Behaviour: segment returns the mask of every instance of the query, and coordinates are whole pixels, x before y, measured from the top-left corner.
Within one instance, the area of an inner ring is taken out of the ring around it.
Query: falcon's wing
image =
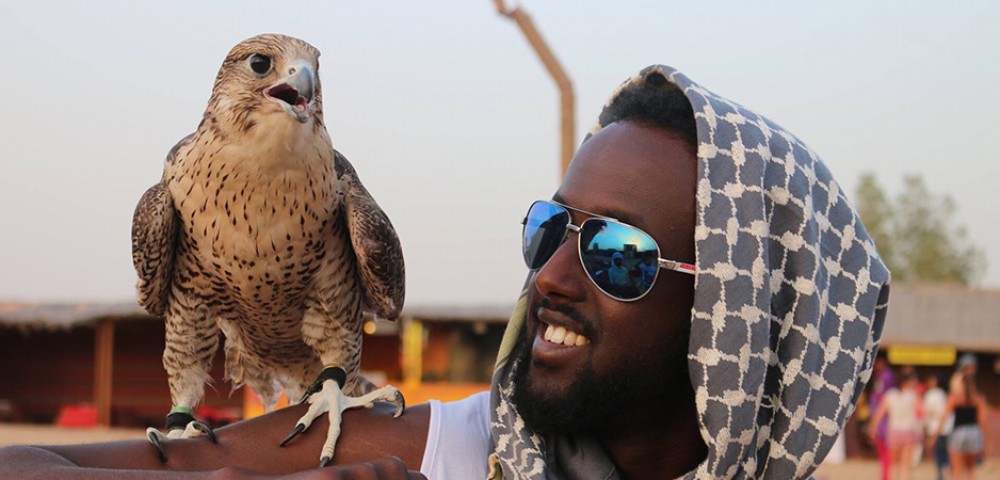
[[[358,263],[358,269],[366,300],[366,306],[381,318],[396,320],[402,309],[405,292],[405,274],[403,257],[399,239],[389,219],[362,184],[353,167],[343,155],[334,150],[334,158],[337,174],[347,187],[344,197],[346,216],[352,244]]]
[[[178,237],[179,219],[173,205],[172,198],[166,185],[161,182],[148,189],[141,198],[134,212],[132,227],[132,254],[134,267],[139,278],[137,283],[138,303],[152,315],[164,317],[173,274],[174,259]],[[173,163],[180,148],[192,140],[193,134],[182,140],[172,148],[166,159],[167,164]]]
[[[132,254],[134,266],[139,278],[137,285],[138,303],[152,315],[162,317],[165,313],[172,274],[179,222],[169,192],[164,184],[160,183],[148,189],[142,197],[134,213],[132,229]]]

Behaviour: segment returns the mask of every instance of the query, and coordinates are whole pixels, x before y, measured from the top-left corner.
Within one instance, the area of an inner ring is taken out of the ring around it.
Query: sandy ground
[[[45,425],[23,424],[8,424],[0,423],[0,446],[19,444],[52,445],[101,442],[128,439],[145,439],[145,432],[141,429],[103,428],[61,428]]]
[[[140,429],[100,428],[78,428],[68,429],[42,425],[6,424],[0,423],[0,446],[16,444],[31,444],[40,445],[84,443],[131,439],[144,439],[144,431]],[[838,465],[827,464],[822,465],[815,475],[817,480],[856,480],[879,479],[879,464],[873,460],[851,460]],[[977,479],[1000,479],[1000,459],[989,459],[977,472]],[[924,462],[914,471],[913,480],[936,480],[934,469],[930,463]]]
[[[880,468],[878,462],[874,460],[850,460],[840,465],[827,464],[821,465],[814,475],[817,480],[866,480],[871,479],[880,480]],[[976,472],[976,480],[995,480],[1000,479],[1000,459],[993,458],[984,463]],[[931,462],[923,462],[913,472],[912,480],[936,480],[935,468]]]

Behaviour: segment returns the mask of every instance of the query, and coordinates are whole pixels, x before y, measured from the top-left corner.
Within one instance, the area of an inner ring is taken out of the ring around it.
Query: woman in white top
[[[910,480],[912,471],[912,460],[915,449],[922,441],[921,400],[917,388],[918,380],[915,374],[911,372],[903,375],[899,388],[893,388],[888,391],[873,416],[868,433],[870,437],[875,438],[876,429],[872,427],[878,425],[884,417],[888,414],[888,426],[887,443],[897,476],[900,480]]]

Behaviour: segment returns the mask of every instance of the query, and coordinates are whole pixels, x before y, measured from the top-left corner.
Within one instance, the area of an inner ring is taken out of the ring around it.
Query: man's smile
[[[545,341],[558,345],[560,344],[569,347],[577,347],[585,345],[590,342],[585,335],[568,330],[561,326],[555,327],[547,324],[543,337]]]
[[[532,355],[533,363],[549,366],[570,360],[570,358],[577,357],[587,349],[591,343],[590,338],[584,333],[585,328],[569,314],[543,306],[535,309],[534,316],[536,321],[535,336],[532,348]]]

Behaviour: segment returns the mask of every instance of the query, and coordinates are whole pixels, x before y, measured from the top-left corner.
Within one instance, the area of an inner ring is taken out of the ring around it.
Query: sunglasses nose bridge
[[[549,260],[557,254],[561,248],[569,242],[573,248],[579,248],[573,242],[569,241],[569,237],[572,232],[579,235],[580,231],[580,227],[570,222],[567,222],[566,226],[561,239],[558,245],[554,251],[549,255]],[[548,263],[548,260],[545,262]]]
[[[580,274],[581,262],[579,255],[578,241],[569,239],[571,233],[580,234],[580,227],[567,222],[560,242],[551,252],[546,260],[534,273],[534,282],[537,289],[545,295],[552,295],[579,300],[585,295],[585,288],[586,282]],[[586,269],[583,269],[583,276],[587,275]]]

